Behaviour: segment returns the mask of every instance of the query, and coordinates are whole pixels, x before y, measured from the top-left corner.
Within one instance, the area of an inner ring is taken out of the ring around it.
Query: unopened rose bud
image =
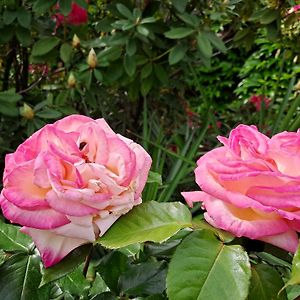
[[[97,63],[97,57],[95,52],[93,48],[92,48],[89,53],[88,55],[87,62],[87,63],[91,69],[94,69],[96,67]]]
[[[300,89],[300,79],[294,87],[294,91],[295,90],[299,91]]]
[[[69,88],[74,88],[76,84],[76,79],[73,73],[71,72],[68,78],[67,84]]]
[[[75,48],[79,47],[80,43],[80,40],[76,34],[74,34],[72,42],[72,46]]]
[[[23,107],[20,108],[20,115],[24,117],[25,119],[30,120],[34,118],[34,113],[33,109],[27,104],[25,103],[24,102]]]

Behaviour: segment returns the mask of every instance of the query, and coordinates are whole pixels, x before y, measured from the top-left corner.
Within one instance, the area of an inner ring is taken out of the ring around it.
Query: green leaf
[[[44,119],[56,119],[61,117],[62,115],[63,114],[59,111],[53,109],[47,108],[45,108],[45,109],[36,113],[36,117],[37,116]]]
[[[68,63],[71,59],[72,58],[73,50],[72,46],[68,43],[64,43],[60,48],[60,57],[64,63]]]
[[[94,74],[94,75],[97,80],[97,81],[102,82],[103,80],[103,76],[100,70],[96,69],[93,70]]]
[[[160,174],[156,172],[150,171],[147,179],[147,183],[157,183],[158,185],[162,185],[162,178],[161,174]]]
[[[154,67],[154,73],[157,78],[163,85],[167,85],[168,84],[169,76],[168,74],[162,66],[158,64],[155,64]]]
[[[187,4],[189,0],[172,0],[172,3],[175,8],[181,13],[183,13],[185,11]]]
[[[6,91],[0,92],[0,102],[8,102],[5,104],[10,103],[16,103],[22,99],[22,96],[14,91],[14,89],[11,89]]]
[[[191,215],[187,207],[181,203],[177,202],[167,203],[160,203],[152,201],[143,203],[135,207],[128,213],[120,218],[108,231],[105,235],[97,240],[97,242],[108,248],[114,249],[137,243],[148,241],[158,242],[162,242],[166,240],[177,232],[182,228],[189,227],[191,224]]]
[[[65,16],[68,16],[70,13],[72,9],[72,0],[60,0],[59,3],[59,9],[61,13]]]
[[[99,294],[95,296],[92,298],[90,299],[93,300],[117,300],[119,299],[110,292],[105,292],[100,294]]]
[[[80,74],[79,78],[83,83],[88,90],[89,90],[91,85],[92,81],[93,70],[88,69],[88,70],[85,71]]]
[[[16,299],[25,300],[34,299],[38,300],[49,299],[49,291],[46,287],[43,289],[38,289],[39,282],[41,277],[40,270],[40,261],[38,256],[34,255],[29,256],[24,254],[19,253],[10,257],[0,268],[0,299],[3,300],[18,300]]]
[[[134,56],[130,56],[127,54],[125,54],[123,62],[124,68],[127,74],[131,77],[133,76],[136,70],[136,61]]]
[[[154,17],[146,17],[148,18],[143,18],[140,23],[141,24],[153,23],[157,21],[158,20]]]
[[[186,53],[187,49],[187,47],[185,45],[179,44],[172,48],[172,49],[169,54],[168,59],[170,65],[173,65],[177,63],[183,59]]]
[[[153,84],[153,80],[152,76],[150,76],[142,80],[141,85],[141,93],[144,97],[149,93],[151,89]]]
[[[20,7],[17,11],[17,18],[20,25],[25,28],[29,28],[31,23],[31,13],[23,7]]]
[[[208,32],[207,35],[207,37],[208,39],[215,48],[224,53],[228,50],[227,49],[224,43],[220,37],[216,34],[212,32]]]
[[[86,9],[88,8],[88,2],[85,0],[74,0],[74,2],[78,4],[80,6]]]
[[[124,5],[120,3],[119,2],[116,6],[118,10],[122,15],[128,19],[133,21],[134,19],[132,12]]]
[[[220,240],[226,243],[228,243],[234,240],[235,236],[228,232],[214,227],[209,224],[204,220],[202,216],[200,217],[196,216],[198,217],[193,218],[192,221],[193,227],[196,229],[204,229],[212,231]]]
[[[209,299],[220,300],[245,300],[248,294],[251,272],[249,260],[246,252],[239,245],[227,246],[220,242],[216,238],[211,232],[203,230],[204,231],[196,231],[188,236],[177,248],[170,262],[167,278],[167,293],[170,300],[205,300]]]
[[[136,52],[137,48],[135,40],[132,38],[128,40],[126,44],[126,53],[130,56],[134,55]]]
[[[53,49],[59,44],[60,40],[56,37],[47,37],[37,41],[33,46],[32,51],[32,55],[35,56],[39,56],[44,55],[51,51]]]
[[[94,296],[101,293],[109,291],[109,289],[106,284],[102,277],[97,272],[95,280],[93,281],[92,286],[89,292],[89,296],[91,299],[93,295]]]
[[[0,45],[1,43],[3,44],[8,43],[13,37],[15,33],[15,27],[13,25],[9,25],[7,26],[3,26],[5,27],[1,28],[0,41]]]
[[[137,27],[137,31],[142,35],[147,37],[148,36],[150,32],[149,29],[142,25],[138,25]]]
[[[165,284],[167,271],[166,266],[163,262],[147,262],[130,266],[130,268],[120,276],[119,281],[121,291],[127,294],[132,295],[142,295],[144,294],[151,295],[163,293],[166,287]]]
[[[13,117],[17,117],[19,115],[19,111],[18,107],[17,107],[13,104],[9,104],[11,103],[4,105],[0,105],[0,114],[2,114],[6,116]]]
[[[249,20],[252,21],[258,21],[262,24],[266,25],[271,23],[281,16],[277,10],[275,10],[267,8],[263,8],[265,9],[258,10],[254,12],[251,16]]]
[[[53,6],[56,4],[57,0],[46,0],[48,1],[42,0],[38,0],[34,2],[33,9],[36,13],[40,14],[44,13],[48,10]]]
[[[2,249],[6,251],[14,251],[18,250],[25,251],[27,252],[32,242],[31,238],[19,231],[20,227],[13,225],[6,224],[1,221],[0,222],[0,249]]]
[[[210,41],[207,36],[208,35],[202,32],[199,32],[197,36],[197,41],[198,47],[200,51],[204,56],[204,57],[209,58],[212,56],[212,47]]]
[[[144,79],[148,77],[152,72],[152,63],[150,62],[145,65],[143,67],[141,71],[141,79]]]
[[[66,291],[70,293],[70,294],[81,295],[85,292],[87,293],[90,286],[90,284],[87,280],[83,275],[81,268],[77,268],[77,269],[73,271],[74,272],[68,274],[59,280],[59,285],[63,291]]]
[[[280,275],[276,269],[266,264],[259,264],[252,267],[252,274],[250,287],[249,292],[248,300],[268,300],[272,299],[285,300],[287,299],[285,291],[281,293],[278,298],[277,295],[280,290],[284,284],[282,279]]]
[[[194,15],[187,13],[182,13],[184,14],[179,14],[178,17],[187,24],[193,27],[198,27],[200,22],[200,18]]]
[[[84,245],[74,250],[63,259],[62,261],[55,265],[51,267],[46,269],[44,268],[42,271],[43,277],[42,275],[42,280],[39,286],[43,286],[48,283],[63,277],[64,276],[71,272],[80,264],[85,260],[85,258],[88,254],[91,248],[91,247],[90,243],[89,245]]]
[[[107,255],[102,258],[96,269],[100,274],[107,285],[111,290],[117,293],[119,293],[120,290],[118,284],[119,286],[119,278],[122,273],[126,271],[129,267],[129,260],[127,256],[122,253],[118,251],[113,251]]]
[[[17,12],[15,11],[5,10],[3,13],[3,20],[4,24],[8,25],[9,24],[10,24],[15,20],[17,16]]]
[[[23,47],[28,47],[31,43],[32,42],[31,35],[31,31],[25,28],[18,26],[16,30],[16,35],[18,40]]]
[[[165,37],[169,38],[170,39],[179,39],[184,38],[190,35],[195,32],[195,30],[191,28],[185,27],[177,27],[179,28],[174,28],[164,33]]]

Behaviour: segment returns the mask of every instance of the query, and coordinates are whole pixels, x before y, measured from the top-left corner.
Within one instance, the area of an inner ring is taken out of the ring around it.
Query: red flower
[[[262,106],[262,102],[264,102],[265,107],[268,108],[271,102],[271,99],[266,97],[267,96],[261,95],[252,95],[249,100],[249,102],[253,104],[258,112],[259,111],[260,111]]]
[[[77,26],[78,25],[85,24],[88,20],[88,15],[86,10],[75,3],[72,3],[72,8],[70,14],[67,16],[62,15],[64,14],[59,13],[55,14],[54,17],[56,21],[56,28],[58,28],[61,24],[65,23],[71,25]],[[59,5],[57,5],[57,9],[59,9]]]

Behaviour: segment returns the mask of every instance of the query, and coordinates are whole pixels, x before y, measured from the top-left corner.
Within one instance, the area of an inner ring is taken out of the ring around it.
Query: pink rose
[[[0,203],[4,216],[13,223],[17,223],[23,226],[21,231],[31,236],[39,251],[45,266],[49,267],[57,263],[73,249],[83,244],[93,242],[98,236],[102,236],[117,219],[137,205],[141,203],[141,193],[145,184],[151,164],[151,159],[147,152],[139,145],[121,135],[115,133],[103,119],[94,120],[88,117],[77,115],[72,115],[42,128],[20,145],[15,152],[6,156],[5,168],[3,181],[4,187],[1,194]]]
[[[238,237],[242,236],[267,242],[291,252],[295,252],[298,244],[297,232],[300,232],[300,132],[282,132],[270,138],[259,132],[255,126],[239,125],[236,129],[232,130],[228,138],[222,137],[217,138],[224,146],[220,147],[208,152],[198,160],[195,172],[196,180],[202,191],[188,192],[181,193],[191,207],[194,202],[202,202],[206,211],[204,216],[208,223],[216,227],[230,232]]]

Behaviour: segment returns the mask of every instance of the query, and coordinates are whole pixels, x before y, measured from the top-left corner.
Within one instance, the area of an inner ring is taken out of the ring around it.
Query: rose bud
[[[24,102],[23,107],[20,108],[20,115],[26,119],[29,120],[34,118],[34,113],[33,109],[27,104],[25,103]]]
[[[88,55],[87,62],[87,63],[91,69],[94,69],[97,65],[97,57],[95,52],[93,48],[92,48],[89,53]]]

